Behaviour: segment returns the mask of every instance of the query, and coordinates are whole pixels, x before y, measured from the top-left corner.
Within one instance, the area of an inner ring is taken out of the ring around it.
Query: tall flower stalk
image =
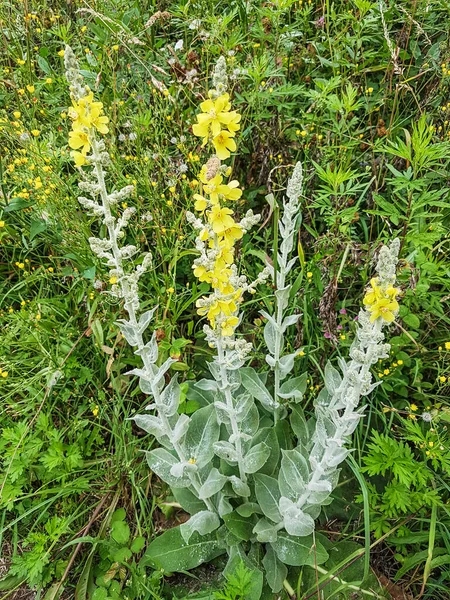
[[[147,408],[156,408],[157,416],[144,415],[134,418],[139,425],[155,435],[163,445],[175,450],[179,462],[168,458],[169,453],[163,449],[149,460],[166,461],[163,468],[168,469],[174,484],[187,482],[198,494],[201,486],[195,459],[187,454],[182,442],[189,425],[189,418],[185,415],[178,415],[177,411],[180,398],[180,388],[175,376],[166,387],[164,378],[174,360],[170,358],[157,367],[158,349],[155,332],[149,342],[145,343],[144,334],[156,311],[156,307],[139,315],[140,307],[138,284],[140,278],[151,264],[151,253],[145,254],[141,264],[127,271],[125,266],[139,251],[134,245],[119,246],[119,242],[124,236],[124,230],[136,209],[127,207],[120,217],[114,214],[115,206],[133,194],[134,186],[127,186],[118,191],[108,193],[105,180],[105,169],[110,161],[103,140],[98,138],[98,133],[104,134],[108,132],[107,126],[108,118],[104,116],[102,103],[95,101],[92,91],[83,84],[76,59],[70,47],[65,48],[66,75],[70,85],[72,104],[69,114],[72,120],[72,130],[69,135],[69,143],[73,159],[83,178],[79,185],[82,190],[89,193],[91,198],[80,196],[79,201],[88,211],[101,218],[109,237],[102,239],[93,237],[89,239],[91,248],[98,257],[105,260],[109,270],[111,287],[110,294],[122,300],[129,319],[119,321],[121,332],[142,361],[142,368],[134,369],[129,373],[140,376],[140,387],[143,392],[152,396],[154,403]],[[208,510],[215,511],[212,501],[204,499]],[[84,166],[91,167],[91,171],[81,170]]]

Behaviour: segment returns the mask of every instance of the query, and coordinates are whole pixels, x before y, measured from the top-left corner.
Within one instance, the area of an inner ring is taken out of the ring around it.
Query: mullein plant
[[[278,226],[281,242],[274,261],[263,269],[255,281],[249,282],[235,264],[235,245],[260,219],[249,210],[238,220],[234,204],[243,194],[226,161],[236,149],[236,139],[240,126],[240,115],[232,109],[227,83],[225,59],[218,59],[209,96],[202,104],[192,131],[213,152],[198,174],[202,192],[194,196],[195,214],[187,211],[187,220],[195,230],[198,257],[193,263],[193,274],[200,282],[208,284],[211,291],[197,301],[198,315],[206,317],[205,336],[215,355],[208,366],[212,376],[189,384],[188,397],[197,400],[201,407],[190,416],[178,413],[181,393],[177,374],[171,375],[172,358],[160,361],[155,331],[147,333],[157,307],[141,313],[138,286],[139,279],[152,262],[148,253],[136,265],[132,259],[139,253],[135,246],[122,245],[127,224],[134,211],[128,207],[119,217],[115,205],[134,193],[131,186],[108,193],[104,176],[110,160],[100,135],[107,134],[107,118],[82,79],[73,51],[67,46],[65,60],[72,101],[69,145],[81,177],[80,188],[91,196],[78,198],[82,206],[102,220],[108,234],[103,238],[90,238],[91,249],[108,266],[112,295],[122,300],[128,318],[117,321],[120,330],[142,363],[127,374],[138,376],[141,391],[151,399],[143,414],[134,416],[135,423],[157,439],[161,446],[146,453],[150,469],[169,485],[176,500],[191,516],[187,522],[162,534],[149,545],[144,560],[169,571],[187,570],[226,552],[230,563],[239,558],[260,575],[260,591],[266,584],[277,594],[283,586],[292,591],[287,581],[289,566],[318,565],[327,561],[328,554],[313,530],[322,506],[330,502],[339,477],[339,466],[349,454],[348,441],[365,412],[359,401],[375,388],[370,368],[389,354],[389,345],[384,342],[384,327],[395,319],[398,309],[395,273],[399,249],[398,239],[380,249],[376,277],[372,279],[357,320],[357,330],[348,361],[340,358],[337,367],[326,364],[324,386],[315,403],[315,416],[307,421],[300,405],[306,386],[306,374],[294,375],[296,353],[284,354],[284,333],[299,320],[299,315],[290,313],[291,277],[297,258],[292,256],[299,225],[303,178],[301,163],[297,163],[287,187]],[[240,308],[246,294],[256,294],[258,284],[272,278],[274,290],[274,313],[263,312],[268,369],[245,366],[253,345],[236,332],[243,318]]]

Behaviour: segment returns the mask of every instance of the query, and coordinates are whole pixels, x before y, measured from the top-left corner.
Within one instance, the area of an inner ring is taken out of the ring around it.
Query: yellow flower
[[[69,145],[72,149],[77,150],[81,149],[81,153],[85,156],[89,152],[91,147],[89,138],[88,133],[81,130],[77,130],[69,132]]]
[[[208,205],[208,201],[204,197],[199,194],[194,194],[194,196],[193,196],[196,201],[194,205],[195,210],[201,212],[202,212],[206,209]]]
[[[233,211],[227,208],[214,205],[208,215],[209,222],[212,226],[213,230],[216,234],[224,234],[226,230],[235,226],[236,225],[232,217]]]
[[[217,135],[213,138],[212,142],[216,151],[217,157],[221,160],[227,159],[230,155],[230,153],[236,151],[236,144],[234,138],[234,133],[223,130]]]
[[[395,314],[399,308],[398,303],[395,299],[399,292],[399,290],[391,285],[384,290],[378,285],[378,278],[372,278],[370,282],[371,288],[366,294],[363,301],[364,305],[367,306],[368,311],[372,313],[370,319],[373,323],[377,318],[382,317],[384,321],[391,322],[395,320]]]
[[[235,241],[240,239],[243,237],[243,233],[242,228],[237,224],[233,224],[235,225],[229,227],[224,231],[222,233],[220,241],[220,244],[227,248],[231,248],[234,245]]]
[[[209,195],[211,204],[217,204],[220,199],[227,200],[238,200],[242,195],[242,190],[239,189],[239,183],[237,180],[233,180],[226,184],[222,184],[224,178],[218,174],[208,181],[204,187],[204,191]]]
[[[220,133],[222,124],[227,125],[233,117],[229,113],[231,106],[229,99],[229,95],[226,93],[214,100],[209,99],[201,103],[200,107],[203,112],[197,115],[197,123],[193,125],[193,134],[203,138],[203,145],[205,145],[208,139],[210,128],[213,137],[218,135]]]
[[[229,317],[221,323],[221,332],[222,336],[229,336],[233,335],[234,331],[234,329],[237,325],[239,321],[238,317],[232,316],[233,317]]]
[[[76,151],[72,151],[71,154],[76,166],[79,167],[83,166],[87,162],[85,156],[80,152]]]
[[[396,300],[390,300],[387,298],[382,298],[378,300],[371,306],[367,309],[372,313],[370,319],[371,322],[374,322],[377,318],[382,317],[382,319],[388,322],[393,322],[395,318],[395,314],[398,310],[399,306]]]

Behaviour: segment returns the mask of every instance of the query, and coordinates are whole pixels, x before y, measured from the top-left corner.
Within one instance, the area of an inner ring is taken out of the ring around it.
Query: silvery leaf
[[[341,376],[335,367],[328,361],[325,367],[325,385],[328,391],[331,395],[335,394],[341,384],[342,380]]]
[[[155,393],[154,392],[151,381],[148,380],[140,377],[139,382],[139,386],[142,392],[147,395],[152,395]]]
[[[258,522],[253,529],[253,533],[255,533],[258,541],[261,543],[275,542],[277,538],[278,532],[278,528],[272,523],[270,523],[267,519],[263,518],[258,521]]]
[[[246,419],[249,412],[255,404],[252,396],[248,393],[244,393],[239,395],[236,400],[235,411],[235,418],[238,423]]]
[[[184,462],[178,462],[172,466],[170,470],[170,474],[177,479],[183,476],[186,465],[186,463]]]
[[[297,354],[296,352],[290,354],[282,356],[279,361],[279,365],[280,375],[283,380],[292,370],[294,366],[294,361]]]
[[[255,473],[260,470],[267,461],[270,454],[270,449],[268,445],[262,442],[251,448],[244,458],[244,469],[246,473]]]
[[[225,496],[221,495],[220,494],[218,509],[219,515],[222,519],[224,517],[223,516],[232,512],[233,512],[233,507],[229,501]]]
[[[199,491],[199,498],[203,500],[209,498],[214,495],[221,490],[227,481],[227,477],[223,475],[213,466],[206,480],[201,487]]]
[[[267,354],[265,357],[265,359],[268,365],[273,369],[275,368],[276,364],[276,360],[271,355]]]
[[[218,388],[216,381],[206,379],[202,379],[196,383],[196,388],[199,389],[206,391],[211,391],[213,392],[217,391],[217,386]]]
[[[174,465],[179,463],[179,460],[172,454],[164,448],[158,448],[146,453],[147,462],[151,470],[162,480],[172,487],[190,487],[190,482],[189,478],[185,476],[181,477],[175,477],[170,473],[171,469]]]
[[[261,316],[265,318],[267,321],[271,323],[275,330],[277,328],[277,324],[276,321],[272,315],[263,310],[260,311]]]
[[[307,463],[302,454],[296,449],[291,450],[282,450],[281,470],[280,471],[283,475],[286,482],[295,495],[300,496],[305,491],[307,483],[309,479],[309,468]],[[281,481],[279,480],[281,492],[284,496],[284,491],[281,487]]]
[[[206,511],[201,511],[191,516],[189,520],[180,526],[180,532],[186,544],[188,544],[191,537],[196,530],[201,535],[205,535],[217,529],[220,525],[220,521],[217,515],[210,511],[204,510]]]
[[[226,461],[229,465],[234,465],[237,463],[238,459],[236,451],[233,445],[226,441],[218,441],[213,444],[214,453],[220,458]]]
[[[233,475],[233,476],[228,477],[229,482],[230,482],[235,493],[239,496],[245,497],[249,497],[251,493],[249,486],[238,477]]]
[[[302,537],[309,535],[314,531],[314,519],[299,508],[293,503],[290,507],[285,510],[283,517],[284,527],[288,534],[295,536]]]
[[[265,516],[277,523],[282,519],[279,511],[279,501],[281,496],[277,480],[272,477],[258,472],[254,477],[255,483],[255,492],[258,503]]]
[[[265,555],[262,562],[264,567],[267,581],[271,589],[274,594],[279,594],[283,587],[283,585],[288,573],[288,569],[277,557],[272,547],[267,545]]]
[[[139,330],[141,334],[145,331],[148,325],[151,321],[158,307],[156,305],[154,308],[143,313],[141,315],[139,319],[138,326]]]
[[[144,347],[139,350],[136,350],[135,353],[143,358],[145,355],[146,362],[153,364],[157,361],[158,357],[158,346],[156,338],[156,332],[153,332],[151,340],[144,345]]]
[[[297,260],[297,257],[294,257],[287,263],[286,268],[286,273],[288,273],[290,272],[292,268],[295,264]]]
[[[190,419],[189,427],[185,439],[185,448],[190,458],[194,458],[199,469],[209,463],[212,459],[214,455],[214,443],[219,439],[220,427],[217,420],[213,404],[196,411]]]
[[[138,341],[134,327],[130,325],[128,321],[122,320],[118,320],[117,322],[120,330],[122,334],[130,346],[138,346]]]
[[[273,322],[267,321],[264,327],[264,337],[267,349],[273,354],[275,350],[276,340],[277,339],[276,334],[276,327],[274,327]]]
[[[305,373],[300,376],[296,377],[291,377],[281,385],[279,393],[279,397],[286,399],[294,398],[297,402],[301,400],[306,389],[307,381],[307,374]]]
[[[135,421],[136,425],[148,433],[158,438],[162,437],[165,433],[165,431],[159,417],[150,415],[136,415],[131,418]]]
[[[240,372],[242,380],[242,384],[245,388],[253,397],[257,399],[268,409],[272,409],[279,404],[275,403],[271,395],[259,377],[255,370],[251,367],[244,367]]]
[[[160,399],[160,410],[163,410],[167,416],[172,416],[177,413],[178,408],[181,394],[181,389],[178,383],[178,374],[176,374],[170,381],[166,387],[161,394]]]
[[[284,311],[287,306],[288,306],[289,300],[290,291],[292,286],[288,285],[290,286],[285,286],[284,288],[280,288],[275,291],[275,295],[277,299],[281,311]]]
[[[172,431],[171,439],[173,443],[178,443],[185,435],[188,429],[190,420],[189,416],[185,414],[180,414],[175,426]]]
[[[282,324],[282,328],[281,326],[282,333],[284,333],[288,327],[297,323],[301,315],[299,314],[296,314],[288,316],[283,320]]]
[[[171,365],[177,361],[171,358],[168,358],[158,369],[158,370],[155,375],[153,382],[154,387],[159,385],[165,374],[169,369]]]

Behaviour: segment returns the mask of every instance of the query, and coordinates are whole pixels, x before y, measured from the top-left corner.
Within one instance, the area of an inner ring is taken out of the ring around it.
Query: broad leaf
[[[255,491],[258,503],[264,514],[270,519],[276,523],[281,522],[281,516],[279,510],[279,501],[281,496],[277,480],[267,475],[260,473],[254,474],[255,484]]]
[[[212,459],[214,455],[214,450],[213,445],[219,439],[220,427],[217,421],[213,404],[196,411],[191,417],[188,431],[186,435],[185,444],[187,454],[196,461],[196,465],[201,468],[209,463]]]
[[[283,586],[283,583],[286,578],[288,571],[287,567],[278,559],[272,547],[267,545],[267,550],[262,562],[265,569],[267,582],[274,593],[280,592]]]
[[[225,551],[224,550],[214,534],[208,534],[204,536],[194,533],[190,539],[189,543],[184,542],[179,526],[165,532],[150,543],[141,562],[142,565],[153,564],[167,572],[176,572],[190,570],[198,566],[203,563],[208,562]]]
[[[323,546],[318,541],[314,547],[313,535],[304,537],[294,537],[281,530],[276,541],[272,542],[272,546],[280,561],[287,565],[294,566],[301,566],[306,565],[313,566],[316,564],[320,565],[327,560],[328,554]]]
[[[195,531],[196,532],[203,536],[213,532],[220,526],[220,521],[216,513],[206,510],[193,514],[189,520],[180,526],[180,531],[183,538],[187,544],[190,540]]]

